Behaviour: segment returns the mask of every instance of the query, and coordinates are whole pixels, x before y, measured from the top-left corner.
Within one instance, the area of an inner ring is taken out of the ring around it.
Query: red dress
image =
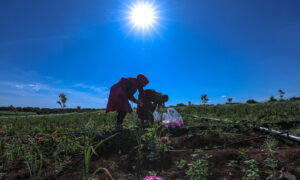
[[[113,85],[110,90],[110,93],[106,109],[106,112],[110,112],[115,111],[119,112],[122,111],[127,113],[131,113],[132,111],[132,109],[129,103],[129,100],[132,99],[137,90],[138,90],[139,86],[138,80],[135,78],[122,78],[119,82]]]

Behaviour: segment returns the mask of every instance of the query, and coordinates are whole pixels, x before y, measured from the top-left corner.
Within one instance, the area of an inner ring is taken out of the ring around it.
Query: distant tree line
[[[81,106],[77,106],[76,108],[66,108],[66,103],[68,99],[66,95],[64,93],[60,93],[59,96],[59,100],[56,101],[56,103],[60,105],[61,108],[48,108],[30,107],[15,107],[12,105],[11,105],[7,107],[0,107],[0,111],[20,112],[30,112],[38,114],[50,114],[65,113],[84,112],[88,112],[98,110],[100,109],[90,108],[81,108]]]
[[[0,107],[0,111],[5,111],[22,112],[33,112],[37,114],[48,114],[65,113],[82,112],[88,112],[98,110],[100,109],[92,108],[63,108],[65,109],[57,108],[48,108],[30,107],[17,107],[9,106],[7,107]]]
[[[280,99],[280,101],[300,101],[300,97],[292,97],[289,99]],[[253,99],[250,99],[248,100],[244,103],[249,104],[254,104],[261,103]],[[266,102],[277,102],[278,100],[273,96],[271,96],[269,100]],[[228,98],[226,103],[224,104],[243,104],[241,103],[232,103],[232,98]],[[186,105],[182,103],[180,103],[175,106],[168,106],[171,107],[182,107],[188,106]],[[190,100],[188,103],[188,105],[189,106],[191,106],[192,105]]]

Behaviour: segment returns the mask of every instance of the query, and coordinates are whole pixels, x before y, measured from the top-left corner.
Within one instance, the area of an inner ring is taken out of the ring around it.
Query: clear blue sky
[[[169,104],[186,103],[190,100],[194,104],[201,103],[200,95],[206,93],[212,104],[224,103],[228,97],[233,97],[235,102],[242,102],[251,98],[261,101],[268,99],[272,95],[278,96],[278,89],[286,90],[286,97],[300,96],[300,1],[296,0],[283,1],[279,0],[230,0],[226,1],[216,0],[181,0],[155,1],[158,6],[159,26],[143,35],[139,32],[131,31],[125,16],[128,9],[125,5],[135,1],[117,0],[91,0],[87,1],[77,0],[49,0],[37,1],[29,0],[23,1],[1,0],[0,8],[0,106],[14,105],[19,106],[59,107],[56,101],[60,92],[64,92],[69,98],[68,107],[78,106],[100,108],[105,107],[110,87],[122,77],[134,77],[141,72],[149,77],[150,82],[145,88],[152,88],[169,95]]]

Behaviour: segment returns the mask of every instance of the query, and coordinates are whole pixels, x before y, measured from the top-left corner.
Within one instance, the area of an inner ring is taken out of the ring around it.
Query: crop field
[[[286,134],[300,136],[300,123],[292,123],[300,120],[300,101],[281,101],[270,103],[244,104],[203,105],[178,106],[174,108],[183,116],[184,128],[165,128],[161,122],[147,128],[141,128],[139,120],[135,112],[127,115],[124,124],[128,129],[115,131],[116,113],[105,113],[102,109],[89,112],[62,114],[39,115],[27,114],[20,116],[8,113],[4,116],[0,116],[0,179],[97,179],[143,179],[147,176],[156,176],[161,177],[165,180],[184,179],[235,179],[252,180],[261,179],[300,178],[300,142],[292,139],[284,138],[280,135]],[[265,132],[259,130],[257,126],[280,131],[279,134]],[[165,108],[159,110],[164,113]]]

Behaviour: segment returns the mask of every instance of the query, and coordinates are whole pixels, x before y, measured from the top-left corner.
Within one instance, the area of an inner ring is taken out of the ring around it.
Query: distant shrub
[[[245,102],[248,104],[254,104],[259,103],[253,99],[250,99]]]
[[[274,102],[278,100],[272,95],[273,96],[270,96],[269,102]]]
[[[300,100],[300,97],[293,97],[288,100],[292,101],[296,101]]]
[[[180,103],[175,106],[180,107],[182,107],[187,106],[185,104],[181,103]]]
[[[34,109],[30,107],[24,107],[23,110],[25,112],[34,112]]]

